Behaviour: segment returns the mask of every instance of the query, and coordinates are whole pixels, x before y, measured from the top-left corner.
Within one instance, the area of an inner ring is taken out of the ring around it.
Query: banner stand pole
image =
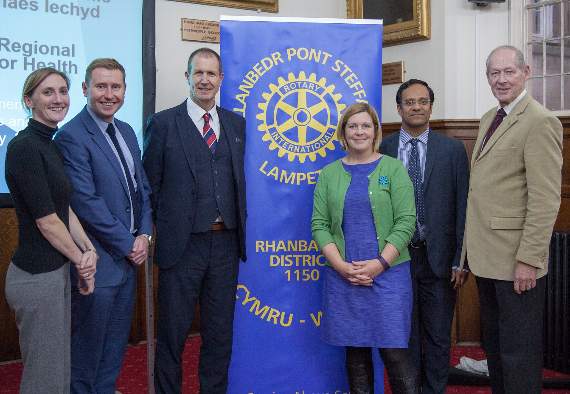
[[[154,364],[155,352],[154,329],[154,322],[153,281],[153,254],[147,260],[145,267],[145,298],[147,346],[147,374],[148,378],[147,385],[149,394],[155,394],[154,383]],[[152,253],[152,246],[151,248],[150,247]]]

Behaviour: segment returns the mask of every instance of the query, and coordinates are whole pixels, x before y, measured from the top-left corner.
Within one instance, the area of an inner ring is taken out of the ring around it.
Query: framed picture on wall
[[[257,10],[276,13],[278,12],[278,0],[173,0],[175,1],[191,3],[195,3],[207,5],[224,7]]]
[[[429,0],[347,0],[347,18],[384,19],[384,33],[383,40],[384,46],[388,46],[428,39],[430,38],[430,5]]]

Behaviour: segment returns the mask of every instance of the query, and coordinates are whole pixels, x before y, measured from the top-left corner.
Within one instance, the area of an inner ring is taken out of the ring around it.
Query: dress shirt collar
[[[503,108],[508,116],[513,109],[522,99],[527,93],[526,89],[524,89],[518,97],[510,103],[502,108]],[[498,111],[501,108],[500,104],[497,108]]]
[[[110,123],[103,120],[94,113],[88,105],[87,108],[86,106],[88,112],[91,116],[94,121],[102,132],[105,133],[109,124]],[[112,123],[115,129],[115,130],[119,130],[113,118]]]
[[[216,106],[215,104],[210,110],[206,111],[197,104],[189,97],[187,100],[187,111],[189,116],[192,120],[200,132],[203,128],[204,122],[203,116],[207,111],[210,116],[210,125],[214,131],[218,140],[220,136],[220,123]]]
[[[406,131],[404,129],[400,129],[400,142],[402,146],[405,146],[408,142],[414,138],[416,138],[422,143],[427,146],[429,135],[430,129],[428,128],[417,137],[414,137]]]
[[[197,119],[202,119],[203,115],[207,112],[210,114],[210,118],[217,121],[218,117],[217,110],[215,105],[207,111],[202,108],[197,104],[189,97],[187,100],[187,109],[189,117],[196,122]]]

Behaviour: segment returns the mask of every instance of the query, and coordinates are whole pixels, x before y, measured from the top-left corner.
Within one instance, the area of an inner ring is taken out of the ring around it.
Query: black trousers
[[[417,372],[412,362],[408,349],[404,348],[384,348],[378,349],[383,362],[387,370],[392,393],[395,394],[415,394],[420,393],[419,381]],[[372,349],[363,347],[346,347],[346,367],[351,394],[374,394],[374,377],[372,357]]]
[[[155,365],[155,387],[156,393],[170,394],[181,393],[182,377],[181,361],[184,348],[193,320],[196,303],[200,302],[200,331],[202,342],[200,353],[199,368],[200,392],[210,394],[226,394],[228,382],[228,369],[231,357],[233,334],[233,320],[239,260],[238,255],[238,238],[235,230],[223,230],[191,235],[182,260],[172,268],[159,271],[157,341]]]
[[[422,394],[444,394],[448,380],[449,370],[451,339],[451,329],[456,298],[456,292],[453,288],[449,278],[440,278],[435,275],[428,261],[425,245],[418,248],[409,248],[411,256],[412,279],[414,299],[412,321],[412,328],[409,346],[415,366],[421,373]]]
[[[519,295],[513,291],[513,281],[505,281],[476,277],[477,281],[480,305],[483,346],[487,356],[493,394],[540,394],[542,383],[543,311],[544,305],[546,277],[538,279],[536,287]]]

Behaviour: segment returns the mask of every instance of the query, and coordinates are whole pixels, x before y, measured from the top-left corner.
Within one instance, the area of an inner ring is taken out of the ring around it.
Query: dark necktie
[[[112,123],[110,123],[107,128],[106,131],[110,137],[116,150],[123,168],[127,182],[131,202],[133,211],[134,225],[134,230],[138,229],[139,225],[140,217],[140,211],[141,209],[139,201],[137,192],[135,188],[132,180],[132,176],[129,168],[120,145],[116,136],[116,131]]]
[[[210,124],[211,115],[208,113],[203,114],[204,124],[202,131],[202,135],[204,139],[204,140],[210,149],[212,153],[214,153],[216,148],[217,140],[215,133]]]
[[[495,117],[488,129],[481,144],[480,151],[481,152],[493,134],[502,122],[505,116],[507,115],[503,108],[500,108],[497,112]]]
[[[424,216],[425,212],[423,191],[422,184],[422,180],[420,162],[418,149],[417,147],[419,140],[414,138],[409,141],[411,146],[411,150],[409,155],[408,170],[409,175],[414,187],[414,193],[415,199],[417,220],[420,224],[424,224]],[[411,241],[416,242],[420,241],[420,236],[418,226],[416,226],[416,230]]]

